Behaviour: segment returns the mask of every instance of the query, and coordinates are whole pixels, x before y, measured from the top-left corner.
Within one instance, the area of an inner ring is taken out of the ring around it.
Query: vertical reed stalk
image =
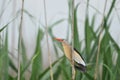
[[[0,9],[0,24],[1,26],[2,16],[5,10],[4,8],[5,6],[5,2],[7,1],[2,1],[2,5]],[[0,45],[1,43],[0,47],[2,47],[2,38],[4,41],[4,32],[3,30],[0,34]],[[0,26],[0,28],[1,28],[1,27]]]
[[[73,58],[74,60],[74,53],[73,55],[74,51],[74,0],[72,0],[72,21],[71,25],[72,29],[72,33],[71,37],[72,41],[72,57],[71,55],[72,59],[72,80],[75,80],[75,73],[74,62]]]
[[[19,45],[18,50],[18,76],[17,80],[20,80],[20,60],[21,48],[22,35],[22,31],[23,19],[23,14],[24,4],[24,0],[22,0],[22,4],[21,13],[20,25],[19,30],[19,42],[18,47]]]
[[[45,23],[46,29],[45,30],[47,42],[48,54],[49,63],[50,65],[49,64],[50,68],[50,74],[51,80],[53,80],[53,76],[52,65],[51,57],[49,44],[48,35],[48,29],[47,22],[47,18],[46,5],[46,1],[44,0],[44,11]]]
[[[12,42],[11,52],[14,53],[15,41],[15,21],[13,21],[12,26],[12,31],[11,36],[12,34],[11,44]],[[15,15],[16,11],[16,1],[17,0],[13,1],[13,7],[12,5],[13,10],[12,11],[12,15]],[[14,42],[14,43],[13,44],[13,42]]]
[[[103,14],[102,22],[100,28],[101,26],[100,34],[99,32],[98,39],[98,48],[97,53],[96,64],[94,76],[94,80],[97,80],[98,79],[98,75],[99,71],[98,68],[99,66],[98,65],[100,52],[101,43],[102,37],[102,33],[104,29],[104,23],[105,17],[105,13],[107,2],[107,0],[105,2]]]

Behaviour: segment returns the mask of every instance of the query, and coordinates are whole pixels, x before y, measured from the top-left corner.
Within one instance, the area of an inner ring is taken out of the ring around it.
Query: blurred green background
[[[72,19],[72,0],[46,0],[47,24],[48,30],[49,52],[51,55],[53,78],[55,80],[71,80],[72,73],[71,66],[69,62],[64,55],[64,53],[61,44],[53,39],[55,37],[63,38],[67,40],[71,44],[72,41],[71,36],[73,31],[74,36],[74,47],[80,52],[84,59],[86,63],[87,67],[87,72],[84,73],[80,71],[76,70],[75,80],[95,80],[95,75],[97,75],[97,80],[120,80],[120,43],[119,44],[120,36],[120,5],[120,0],[98,0],[94,2],[94,0],[87,0],[83,1],[79,0],[75,0],[74,11],[74,31],[71,29]],[[22,28],[20,28],[21,14],[21,10],[22,0],[1,0],[0,3],[0,80],[18,80],[17,74],[20,72],[20,80],[50,80],[50,68],[48,56],[48,48],[46,38],[47,40],[46,33],[46,27],[44,15],[45,15],[43,1],[31,0],[24,0],[23,19]],[[20,59],[20,68],[18,66]]]

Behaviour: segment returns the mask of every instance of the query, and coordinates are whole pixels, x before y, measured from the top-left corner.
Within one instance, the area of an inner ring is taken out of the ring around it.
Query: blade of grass
[[[36,46],[33,59],[31,60],[33,60],[32,63],[33,61],[32,66],[32,72],[30,80],[32,80],[36,79],[37,80],[40,72],[42,71],[42,56],[41,45],[41,41],[43,37],[43,32],[39,29],[38,31],[36,43]]]
[[[114,8],[116,0],[112,0],[111,5],[106,18],[106,22],[108,20],[112,12],[112,11]]]
[[[8,54],[8,30],[7,28],[6,33],[5,39],[4,46],[3,45],[0,49],[0,57],[1,55],[0,60],[0,79],[3,80],[8,80],[9,79],[8,74],[9,61]]]
[[[9,59],[9,65],[12,69],[13,70],[17,73],[18,71],[14,64],[13,63],[11,59]]]
[[[39,75],[38,79],[42,79],[45,75],[46,77],[46,74],[50,72],[50,67],[49,67],[46,69],[41,73]],[[58,64],[60,60],[63,59],[63,56],[61,57],[53,63],[52,64],[53,68],[56,64],[57,66],[57,62]]]
[[[88,16],[89,12],[88,8],[89,2],[89,0],[87,2],[87,3],[86,7],[87,5],[86,10],[85,23],[84,22],[85,26],[85,42],[86,52],[88,55],[90,48],[89,35],[89,34],[88,30],[89,32],[88,28],[89,30],[89,14]]]
[[[100,53],[104,54],[103,55],[103,64],[105,64],[111,68],[110,66],[112,66],[112,55],[110,46],[109,41],[110,43],[110,39],[108,35],[108,32],[105,32],[105,36],[104,34],[102,41],[101,42],[101,48]],[[101,79],[105,79],[106,78],[110,80],[110,74],[105,66],[104,68],[103,66],[103,71],[102,69],[103,74],[102,72],[103,78]],[[109,61],[108,59],[109,57]]]
[[[7,28],[9,24],[15,20],[18,16],[19,15],[16,16],[5,25],[0,29],[0,33],[1,32],[6,28]]]
[[[77,24],[78,26],[77,21],[78,23],[77,18],[77,11],[79,4],[77,4],[76,8],[74,10],[74,46],[80,53],[80,43],[79,40],[80,42],[79,38],[78,28]]]
[[[62,79],[66,80],[70,80],[72,75],[71,74],[71,68],[69,63],[68,65],[68,62],[66,58],[65,57],[64,55],[62,62],[61,60],[61,64],[60,67],[62,71],[62,76],[63,78]],[[66,66],[67,66],[67,67],[66,68]]]
[[[113,77],[114,75],[112,71],[109,67],[108,65],[104,64],[103,65],[109,72],[110,76],[109,77],[110,79],[108,80],[113,80]]]
[[[52,24],[48,27],[52,29],[54,26],[55,26],[65,21],[65,19],[61,19],[57,21],[56,21]]]
[[[5,45],[5,52],[6,56],[4,58],[4,68],[3,66],[4,72],[4,76],[3,80],[8,80],[9,79],[8,74],[9,61],[8,54],[8,30],[6,30],[6,34]]]
[[[60,66],[58,66],[56,71],[54,72],[53,77],[54,80],[59,79],[60,73],[61,73],[61,69]]]
[[[21,41],[21,46],[22,54],[22,58],[23,62],[22,60],[23,65],[22,63],[23,67],[26,65],[27,60],[26,49],[23,39]]]
[[[115,76],[117,80],[119,78],[120,72],[119,68],[120,66],[120,62],[119,64],[120,58],[120,53],[119,55],[120,51],[120,48],[116,42],[115,41],[110,34],[111,33],[108,34],[113,45],[118,55],[118,56],[115,69],[114,71],[116,71],[116,76]]]
[[[86,72],[85,75],[89,80],[94,80],[94,79],[90,74]]]
[[[25,68],[28,60],[27,61],[26,49],[23,39],[21,41],[21,56],[22,60],[21,67],[21,71]],[[20,71],[21,76],[20,74],[21,79],[22,78],[24,78],[24,76],[22,76],[23,74],[22,75]]]

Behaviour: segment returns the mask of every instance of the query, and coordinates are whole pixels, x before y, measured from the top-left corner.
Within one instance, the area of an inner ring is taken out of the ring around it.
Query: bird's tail
[[[76,62],[75,63],[74,67],[79,70],[83,72],[86,72],[86,66],[83,65]]]

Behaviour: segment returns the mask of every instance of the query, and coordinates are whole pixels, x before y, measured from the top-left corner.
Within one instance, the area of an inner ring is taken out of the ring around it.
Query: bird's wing
[[[86,65],[83,59],[75,49],[74,51],[74,60],[78,63],[84,66],[86,66]]]

